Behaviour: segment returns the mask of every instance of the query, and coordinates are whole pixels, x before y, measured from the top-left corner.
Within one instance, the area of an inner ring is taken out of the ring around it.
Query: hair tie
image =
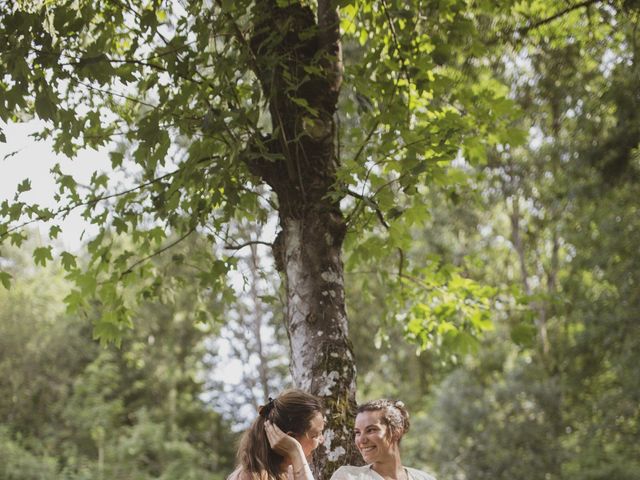
[[[260,406],[258,410],[259,415],[266,419],[268,419],[268,417],[270,413],[274,406],[274,399],[270,397],[268,397],[268,402],[264,405]]]
[[[405,406],[404,402],[397,400],[399,401],[395,401],[393,405],[397,408],[404,408]]]

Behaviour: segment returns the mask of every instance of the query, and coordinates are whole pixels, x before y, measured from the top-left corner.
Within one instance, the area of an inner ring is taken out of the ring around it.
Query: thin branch
[[[108,95],[123,98],[129,101],[154,109],[160,108],[160,106],[153,105],[132,97],[105,89],[99,88],[76,79],[72,80],[72,81],[91,90],[99,92]]]
[[[182,236],[176,240],[149,255],[146,256],[130,265],[127,269],[121,273],[119,278],[121,279],[125,276],[133,272],[133,269],[139,265],[163,253],[176,245],[184,240],[193,233],[197,228],[194,226]]]
[[[555,14],[543,19],[537,21],[531,24],[516,30],[519,35],[523,35],[546,24],[550,23],[563,16],[575,10],[585,7],[589,6],[596,3],[599,3],[603,0],[586,0],[579,3],[568,7],[560,11]]]
[[[360,146],[352,160],[355,164],[358,159],[371,139],[381,122],[382,112],[379,112],[372,127],[367,134],[366,138]],[[399,79],[399,75],[394,82],[393,88],[390,92],[389,101],[391,101],[395,95],[395,93],[398,88],[400,77]]]
[[[368,133],[365,139],[361,145],[353,158],[353,162],[357,162],[358,159],[362,153],[364,149],[368,144],[376,130],[380,124],[381,120],[380,119],[380,113],[374,124]]]
[[[257,59],[247,40],[239,27],[233,18],[229,13],[225,12],[223,7],[222,0],[215,0],[222,14],[227,17],[234,30],[235,36],[239,42],[246,50],[249,56],[252,67],[255,73],[259,76],[260,68],[259,68]]]
[[[376,202],[370,197],[365,196],[358,193],[349,189],[345,191],[351,196],[365,202],[367,204],[372,207],[378,218],[381,224],[388,230],[390,225],[385,221],[384,216],[381,210]],[[348,223],[349,219],[352,215],[347,218],[346,223]]]
[[[239,250],[248,246],[255,245],[263,245],[267,246],[271,248],[273,247],[273,244],[268,242],[257,240],[253,241],[249,241],[245,243],[237,245],[230,245],[228,244],[224,246],[225,249],[232,250]]]
[[[570,6],[548,17],[536,21],[518,29],[508,28],[497,34],[494,37],[487,40],[486,45],[493,45],[503,40],[509,42],[509,38],[515,34],[522,37],[531,31],[550,23],[573,11],[599,3],[600,3],[604,0],[585,0],[581,2]],[[518,43],[517,41],[513,43]]]
[[[132,97],[109,90],[97,87],[83,82],[76,79],[72,80],[79,85],[83,86],[91,90],[96,91],[102,93],[106,95],[123,98],[127,100],[138,104],[144,106],[151,108],[155,110],[161,110],[162,106],[160,105],[154,105]],[[200,122],[201,118],[182,115],[172,112],[168,112],[170,116],[177,120],[181,121],[183,120],[196,121]],[[134,129],[129,131],[135,131]]]
[[[121,196],[143,189],[148,186],[158,182],[179,172],[180,168],[127,190],[106,195],[82,202],[79,202],[69,206],[60,208],[56,211],[48,218],[39,215],[35,218],[23,223],[7,229],[4,233],[0,234],[0,240],[4,239],[12,232],[39,221],[49,221],[68,213],[80,207],[94,205],[102,201]]]
[[[67,66],[80,67],[94,59],[103,59],[109,63],[118,64],[132,64],[151,68],[168,74],[172,76],[176,76],[184,80],[193,82],[202,86],[203,82],[181,74],[176,70],[170,70],[167,68],[160,65],[143,60],[128,58],[111,58],[104,54],[102,54],[96,57],[87,59],[81,59],[77,61],[59,64],[61,66]]]

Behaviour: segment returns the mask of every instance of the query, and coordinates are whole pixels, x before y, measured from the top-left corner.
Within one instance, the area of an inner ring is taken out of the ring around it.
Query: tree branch
[[[254,241],[249,241],[242,244],[236,245],[230,245],[228,244],[224,246],[225,249],[232,250],[239,250],[248,246],[255,245],[263,245],[267,246],[271,248],[273,247],[273,244],[268,242],[256,240]]]
[[[585,7],[589,6],[596,3],[599,3],[603,0],[586,0],[577,4],[569,6],[553,15],[543,19],[537,21],[529,25],[520,28],[514,31],[520,35],[523,35],[546,24],[550,23],[563,16],[575,10]]]
[[[41,214],[35,218],[23,223],[7,229],[7,230],[0,235],[0,240],[4,239],[12,232],[39,221],[47,221],[52,220],[71,211],[84,206],[94,205],[102,201],[122,196],[142,189],[174,175],[180,172],[183,166],[172,171],[129,189],[111,194],[105,195],[64,207],[60,208],[52,214],[49,218],[44,218]],[[214,155],[197,160],[195,164],[214,158]]]
[[[188,230],[185,234],[176,240],[149,255],[146,256],[130,265],[127,269],[121,273],[119,278],[121,279],[125,276],[133,272],[133,269],[139,265],[161,254],[184,240],[196,230],[195,226]]]
[[[368,205],[373,209],[377,216],[381,224],[388,230],[389,226],[385,219],[383,214],[377,203],[370,197],[358,193],[349,189],[345,190],[349,195],[362,201]],[[345,223],[348,224],[350,220],[356,212],[357,208],[354,208],[351,214],[345,219]]]
[[[99,92],[107,95],[119,97],[138,104],[154,109],[160,108],[160,106],[153,105],[132,97],[109,90],[104,89],[88,84],[76,79],[71,80],[79,85],[83,86],[91,90]]]
[[[223,7],[222,0],[216,0],[216,3],[225,17],[227,17],[234,30],[235,36],[239,42],[245,49],[249,56],[252,68],[257,76],[260,77],[259,73],[260,71],[257,60],[253,51],[247,40],[237,24],[233,18],[229,13],[225,12]]]

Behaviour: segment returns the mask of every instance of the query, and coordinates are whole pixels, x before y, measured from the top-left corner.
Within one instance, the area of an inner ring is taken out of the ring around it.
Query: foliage
[[[196,231],[207,231],[208,241],[237,246],[247,240],[230,225],[241,218],[263,224],[274,204],[247,167],[251,146],[273,130],[248,44],[251,8],[249,2],[191,2],[184,8],[160,2],[100,3],[82,1],[71,4],[7,4],[2,21],[6,50],[1,55],[8,72],[3,84],[0,117],[7,122],[33,115],[49,122],[39,137],[54,139],[55,150],[73,157],[80,147],[110,147],[113,173],[96,172],[85,195],[72,176],[54,167],[60,205],[57,210],[21,202],[19,194],[30,189],[28,179],[18,190],[15,202],[5,202],[0,211],[4,218],[2,237],[18,245],[23,241],[19,222],[49,221],[53,238],[59,229],[55,221],[76,208],[101,231],[86,247],[92,260],[81,266],[68,251],[60,259],[77,287],[66,303],[83,308],[94,294],[105,307],[94,332],[105,341],[116,341],[131,322],[133,308],[165,280],[148,261]],[[350,195],[348,249],[355,249],[350,262],[383,258],[407,247],[412,226],[423,223],[426,213],[420,198],[425,186],[448,189],[465,181],[466,173],[449,165],[462,149],[469,163],[484,162],[484,146],[522,141],[522,135],[510,125],[514,106],[505,87],[492,78],[491,70],[461,53],[482,54],[481,32],[474,26],[475,9],[467,10],[465,1],[438,5],[428,16],[411,14],[427,7],[421,2],[345,2],[341,8],[345,61],[345,92],[339,103],[341,164],[333,190],[336,196]],[[200,276],[203,288],[223,289],[226,271],[235,266],[221,250],[201,249],[195,262],[207,266]],[[467,349],[475,330],[482,329],[477,311],[450,305],[465,321],[446,321],[452,345]],[[450,302],[439,297],[409,310],[414,319],[414,337],[426,347],[425,337],[433,333],[431,316],[440,317],[429,304]],[[448,282],[453,277],[416,266],[405,266],[422,282]],[[454,303],[476,294],[484,304],[485,293],[454,286],[448,294]],[[43,265],[54,258],[48,245],[33,250],[34,262]],[[388,227],[380,233],[370,219],[377,214]],[[124,249],[112,249],[125,233],[131,241]],[[362,242],[363,231],[374,235]],[[10,278],[3,272],[2,282],[8,285]],[[470,321],[476,325],[467,331],[464,325]],[[294,98],[303,108],[305,99]]]
[[[413,414],[413,430],[403,442],[404,463],[436,469],[438,478],[622,479],[639,477],[638,282],[638,133],[640,129],[637,2],[462,1],[430,2],[340,2],[345,79],[336,114],[336,165],[327,194],[344,215],[347,302],[363,397],[396,396],[405,400]],[[243,223],[265,224],[274,212],[285,218],[282,199],[267,191],[251,166],[257,157],[277,165],[284,160],[268,140],[281,134],[253,62],[270,71],[290,74],[281,92],[301,118],[304,132],[296,142],[325,134],[318,108],[297,94],[309,80],[321,77],[324,58],[308,63],[302,72],[290,61],[298,46],[278,56],[251,56],[251,39],[256,30],[254,2],[190,2],[183,8],[158,2],[76,2],[70,6],[51,2],[2,5],[2,64],[7,72],[0,85],[0,118],[7,122],[34,115],[50,122],[42,135],[52,137],[58,150],[72,156],[81,147],[109,146],[114,175],[95,174],[88,193],[57,167],[60,207],[55,211],[21,202],[20,195],[31,187],[28,179],[20,185],[14,201],[0,205],[3,240],[22,245],[24,222],[51,221],[50,237],[58,235],[55,219],[77,208],[102,230],[87,246],[88,258],[64,252],[58,257],[74,286],[66,304],[95,318],[95,333],[105,341],[121,339],[124,356],[97,350],[80,335],[65,337],[76,353],[60,348],[63,333],[38,337],[45,329],[9,320],[1,373],[2,391],[23,391],[26,399],[2,434],[1,455],[14,451],[11,467],[47,474],[53,467],[88,476],[98,471],[97,452],[104,452],[104,476],[122,476],[122,465],[148,476],[171,475],[188,464],[193,475],[216,469],[196,454],[215,444],[195,417],[222,422],[215,414],[203,415],[193,375],[201,349],[175,359],[202,339],[190,321],[220,319],[233,298],[226,272],[240,264],[229,252],[254,239]],[[28,248],[37,266],[48,265],[57,252],[46,244]],[[228,438],[219,422],[216,466],[228,468]],[[0,281],[21,295],[20,269],[3,266]],[[187,289],[190,300],[169,312],[145,302],[181,297]],[[195,248],[162,264],[155,258],[189,239]],[[8,320],[22,317],[21,305],[34,299],[30,291],[6,308]],[[70,356],[50,382],[40,366]],[[83,441],[56,442],[59,424]],[[37,419],[53,430],[36,442]],[[176,377],[158,373],[154,366],[175,367]],[[11,411],[13,395],[0,402],[3,413]],[[52,465],[51,458],[68,458],[68,465]],[[65,326],[79,320],[60,314]],[[154,397],[170,400],[149,408]],[[29,356],[21,356],[17,345],[26,345]],[[147,350],[151,334],[159,348]]]
[[[84,318],[66,313],[59,292],[67,288],[59,273],[51,268],[30,273],[14,271],[14,286],[10,292],[3,291],[0,312],[0,383],[3,394],[0,409],[3,427],[0,439],[1,477],[18,479],[39,478],[203,478],[230,469],[233,459],[233,437],[225,421],[200,399],[204,393],[202,379],[205,329],[196,325],[192,311],[184,308],[192,302],[185,293],[162,305],[146,303],[140,311],[137,331],[124,333],[121,349],[101,348],[91,340],[89,323]],[[24,264],[25,258],[14,251],[9,258],[15,259],[14,266]]]
[[[638,90],[638,61],[636,36],[638,13],[630,4],[577,3],[562,9],[544,1],[513,5],[519,12],[512,20],[495,11],[489,36],[519,32],[510,45],[500,44],[486,59],[501,76],[524,113],[515,126],[532,133],[529,145],[518,147],[499,145],[487,152],[487,164],[474,168],[473,189],[451,197],[430,196],[426,204],[437,205],[424,229],[416,234],[407,255],[438,256],[439,261],[461,265],[470,277],[497,290],[490,316],[496,329],[485,333],[474,355],[462,357],[456,370],[443,366],[426,351],[413,358],[400,341],[406,325],[387,323],[388,344],[358,357],[364,385],[359,388],[367,398],[386,395],[407,399],[412,415],[412,430],[403,441],[404,462],[436,471],[438,478],[638,478],[638,379],[632,364],[638,362],[637,297],[637,228],[638,118],[629,112]],[[383,299],[391,282],[366,280],[373,292],[354,304],[352,323],[366,325],[353,331],[360,352],[367,339],[366,326],[373,312],[386,309]],[[533,18],[518,29],[520,14]]]

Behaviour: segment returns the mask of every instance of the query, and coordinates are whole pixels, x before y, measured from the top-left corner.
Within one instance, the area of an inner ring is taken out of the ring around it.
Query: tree
[[[202,359],[209,328],[195,320],[196,311],[192,310],[194,289],[186,287],[159,302],[145,302],[137,312],[136,329],[123,334],[120,349],[111,344],[102,349],[91,339],[91,322],[82,316],[65,314],[62,292],[68,287],[56,265],[28,269],[31,260],[27,253],[14,248],[7,251],[6,258],[15,280],[12,290],[0,290],[0,388],[4,394],[0,402],[0,477],[21,480],[36,478],[67,478],[76,480],[92,478],[153,478],[174,479],[225,478],[225,472],[233,469],[235,433],[231,432],[231,425],[203,399],[205,392]],[[178,268],[169,261],[165,264],[155,259],[157,267]],[[187,241],[178,251],[188,254]]]
[[[19,195],[31,187],[28,179],[19,185],[15,200],[1,204],[0,238],[18,245],[24,241],[23,225],[38,221],[49,222],[52,239],[60,232],[55,222],[76,208],[101,231],[86,244],[91,259],[84,265],[66,251],[59,256],[75,286],[66,301],[71,310],[86,309],[95,297],[104,312],[95,325],[95,334],[105,341],[119,341],[141,299],[156,295],[169,280],[149,261],[198,231],[208,238],[189,263],[198,267],[202,296],[225,295],[226,274],[235,262],[221,247],[236,249],[259,240],[239,237],[234,226],[239,219],[264,223],[270,214],[278,215],[279,232],[270,244],[284,282],[293,382],[325,398],[329,414],[324,453],[315,464],[326,475],[351,458],[350,420],[355,402],[355,371],[345,308],[342,250],[346,237],[355,264],[392,256],[397,258],[397,284],[413,283],[405,292],[423,298],[413,309],[410,295],[398,302],[411,314],[413,338],[425,348],[444,331],[452,346],[469,344],[469,335],[482,331],[482,300],[476,309],[472,300],[476,292],[461,275],[439,274],[437,262],[425,269],[404,258],[403,250],[411,240],[411,229],[425,218],[421,194],[428,188],[448,188],[465,179],[464,172],[449,165],[461,153],[469,163],[484,161],[484,146],[523,138],[511,125],[512,102],[505,97],[509,91],[493,79],[490,67],[475,59],[484,52],[477,20],[487,5],[470,8],[466,1],[436,2],[372,2],[321,0],[314,2],[267,0],[163,2],[159,0],[78,1],[71,3],[0,1],[3,80],[0,84],[0,118],[6,122],[34,115],[48,122],[39,137],[53,139],[56,150],[72,157],[81,148],[110,148],[113,173],[97,172],[85,187],[57,167],[52,171],[59,186],[57,210],[24,203]],[[44,264],[53,257],[51,246],[40,246],[33,250],[34,261]],[[436,275],[437,294],[432,295],[429,280]],[[350,60],[343,71],[341,46]],[[447,329],[435,329],[440,318],[447,320]],[[203,319],[213,313],[196,307]],[[9,285],[11,277],[3,271],[2,282]],[[453,279],[452,296],[444,294]],[[126,233],[131,243],[118,241]]]

